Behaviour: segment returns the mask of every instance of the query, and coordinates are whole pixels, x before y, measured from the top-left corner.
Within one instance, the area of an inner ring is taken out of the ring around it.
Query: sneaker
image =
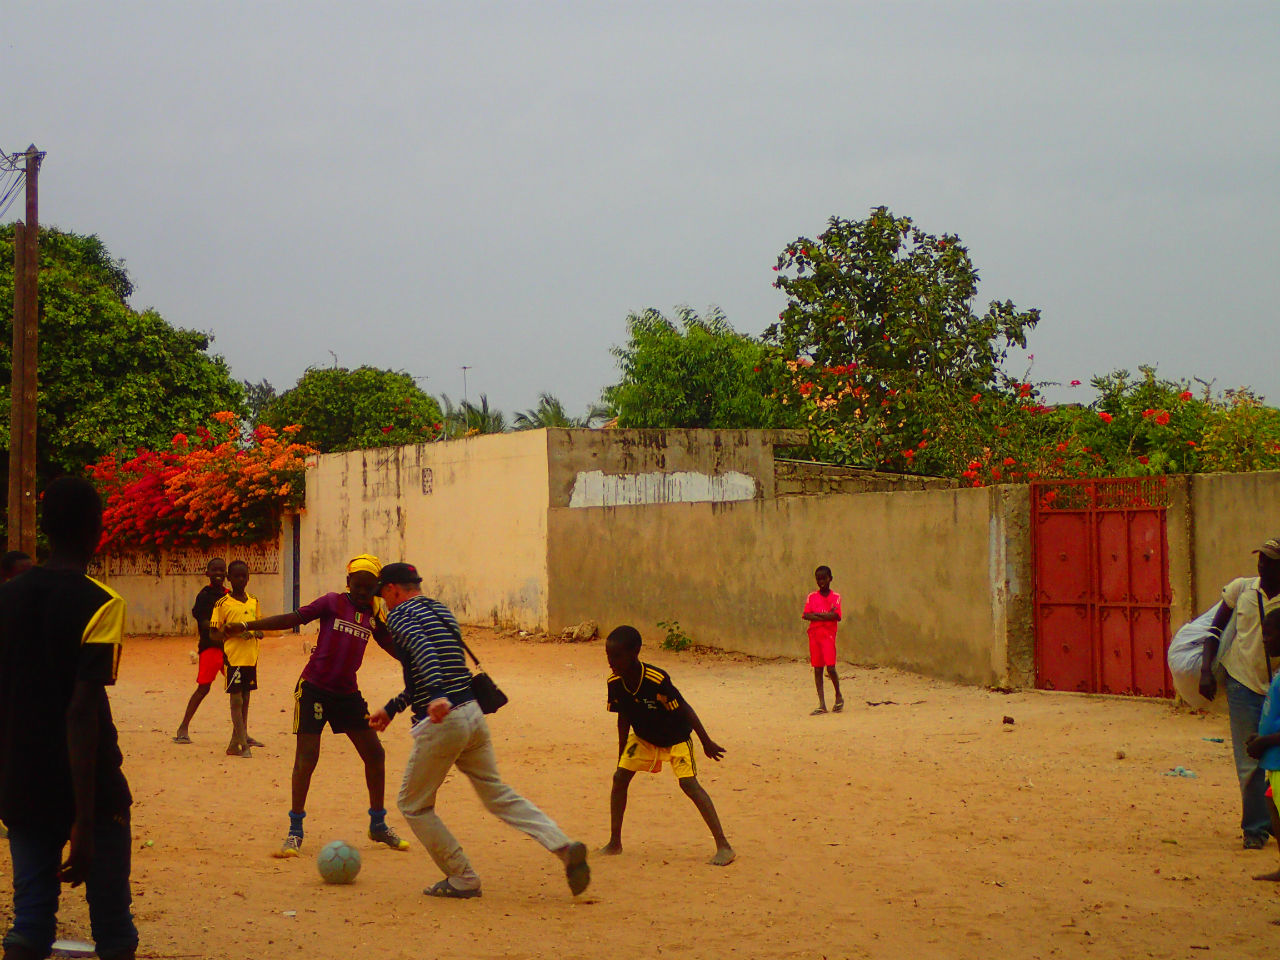
[[[1243,839],[1243,849],[1250,850],[1256,850],[1263,849],[1267,843],[1267,837],[1264,835],[1246,834]]]
[[[300,856],[300,850],[304,837],[290,833],[286,838],[281,847],[274,855],[277,858],[294,858]]]
[[[370,829],[368,835],[369,839],[382,843],[394,850],[401,851],[406,851],[410,848],[408,842],[402,839],[387,825],[378,830]]]

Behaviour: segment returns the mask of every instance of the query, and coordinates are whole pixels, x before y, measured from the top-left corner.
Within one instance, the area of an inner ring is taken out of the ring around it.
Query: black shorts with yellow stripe
[[[247,692],[257,689],[256,666],[233,666],[227,665],[225,677],[225,692],[230,693]]]
[[[295,706],[293,730],[295,734],[320,734],[327,723],[334,733],[350,733],[369,729],[368,722],[369,711],[367,703],[359,691],[348,694],[337,694],[300,679],[294,691]]]

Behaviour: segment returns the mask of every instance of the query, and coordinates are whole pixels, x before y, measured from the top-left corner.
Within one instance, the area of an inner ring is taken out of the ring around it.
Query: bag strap
[[[460,627],[455,627],[438,614],[435,609],[435,601],[428,598],[429,609],[431,613],[462,646],[466,654],[470,656],[477,669],[481,669],[479,660],[478,659],[462,637]]]
[[[1259,629],[1261,633],[1262,622],[1266,614],[1263,595],[1260,587],[1256,589],[1259,611]],[[1264,661],[1266,663],[1268,674],[1268,685],[1273,680],[1270,655],[1266,654],[1265,645],[1263,649]]]

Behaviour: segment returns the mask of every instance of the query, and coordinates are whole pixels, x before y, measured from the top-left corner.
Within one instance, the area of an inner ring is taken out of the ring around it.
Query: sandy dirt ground
[[[570,897],[558,862],[533,841],[489,816],[459,775],[445,783],[438,808],[470,854],[485,884],[480,900],[442,901],[421,894],[439,875],[419,844],[400,854],[365,840],[367,798],[360,763],[347,739],[326,735],[308,806],[304,857],[284,862],[270,856],[287,831],[293,685],[306,657],[300,639],[290,636],[265,640],[249,727],[266,745],[251,759],[226,758],[227,702],[216,686],[192,724],[193,746],[169,742],[195,680],[188,638],[131,638],[112,699],[133,792],[135,907],[144,957],[259,958],[735,957],[833,958],[1264,957],[1275,953],[1280,891],[1249,876],[1277,865],[1277,847],[1246,853],[1238,837],[1238,794],[1231,765],[1225,719],[1179,712],[1166,703],[1028,692],[1007,695],[898,673],[842,666],[847,712],[812,718],[812,672],[803,660],[782,662],[646,648],[646,658],[667,668],[727,754],[723,762],[700,761],[700,777],[715,801],[738,860],[725,869],[706,864],[714,848],[696,811],[667,772],[634,780],[621,857],[592,856],[593,882],[584,896]],[[615,722],[605,711],[603,645],[531,641],[477,629],[469,636],[513,701],[490,721],[506,780],[595,850],[607,839],[609,783],[616,749]],[[363,853],[363,869],[353,886],[325,885],[313,857],[332,839],[346,839]],[[413,840],[394,803],[409,744],[405,717],[382,735],[387,750],[389,820]],[[379,704],[400,689],[398,665],[373,647],[359,676],[369,702]],[[88,939],[87,907],[79,890],[65,894],[59,934]],[[7,845],[0,854],[0,924],[12,919]],[[1178,765],[1196,772],[1195,779],[1161,775]]]

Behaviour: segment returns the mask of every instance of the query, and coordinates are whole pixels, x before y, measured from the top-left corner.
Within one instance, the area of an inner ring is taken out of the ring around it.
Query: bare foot
[[[736,853],[732,848],[726,845],[717,849],[716,854],[709,861],[710,865],[725,866],[730,864],[736,859]]]
[[[225,752],[227,756],[243,758],[251,758],[252,754],[250,749],[247,745],[239,748],[235,745],[229,745]]]
[[[1268,874],[1254,875],[1252,879],[1260,881],[1280,882],[1280,869],[1275,872],[1269,873]]]
[[[600,849],[598,852],[603,855],[618,855],[622,853],[623,849],[621,843],[610,842]]]

